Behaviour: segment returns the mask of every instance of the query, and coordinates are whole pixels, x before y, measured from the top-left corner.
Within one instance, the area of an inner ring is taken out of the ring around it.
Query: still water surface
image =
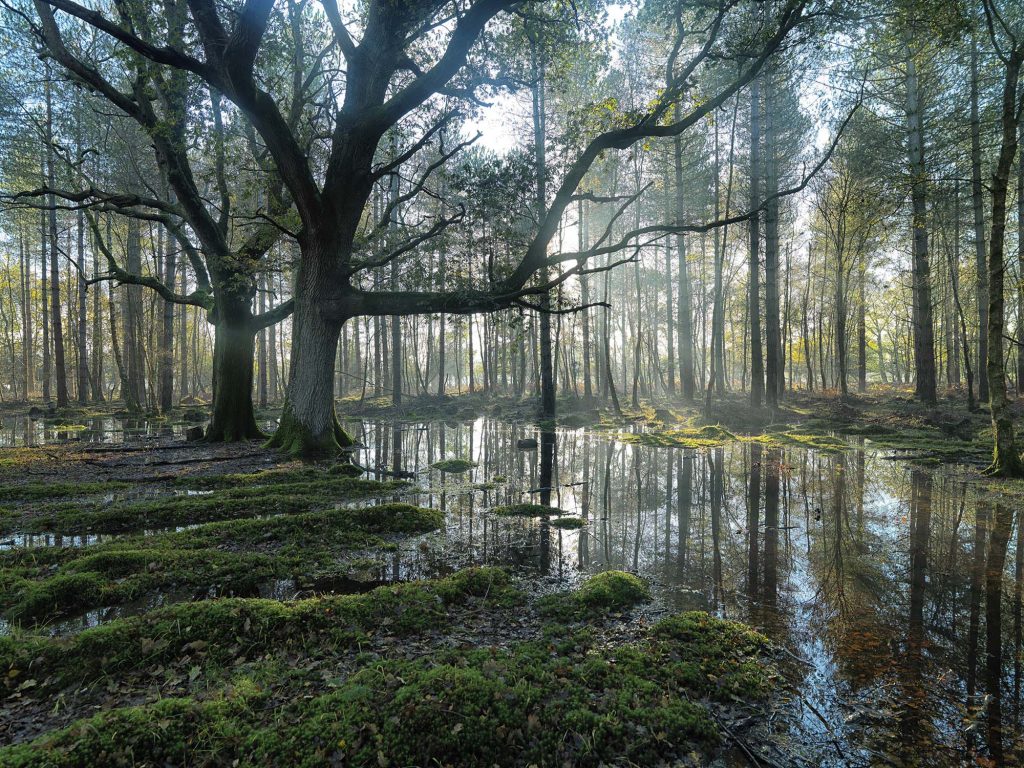
[[[540,435],[532,427],[484,419],[467,424],[349,424],[364,446],[357,458],[363,466],[414,472],[426,491],[420,501],[446,510],[448,526],[425,553],[423,544],[404,553],[403,578],[471,564],[506,565],[541,579],[572,585],[584,575],[611,568],[635,571],[654,583],[658,605],[668,610],[701,609],[756,625],[781,647],[796,729],[779,724],[779,739],[791,746],[790,756],[811,755],[822,765],[1017,765],[1020,749],[1022,560],[1024,544],[1012,504],[983,493],[957,467],[931,471],[893,460],[862,441],[841,454],[738,442],[722,448],[698,450],[641,446],[583,429]],[[543,520],[499,518],[485,513],[491,506],[523,501],[545,503],[583,518],[588,524],[579,530],[560,530]],[[447,458],[468,458],[479,465],[464,475],[444,475],[429,466]],[[539,450],[517,450],[522,438],[537,438]]]
[[[1024,540],[1012,502],[984,493],[956,466],[932,471],[894,460],[861,441],[840,454],[795,447],[773,448],[745,442],[704,450],[642,446],[582,428],[540,434],[533,426],[483,418],[466,423],[351,422],[345,425],[361,442],[355,460],[372,471],[412,473],[416,489],[408,499],[446,511],[445,530],[407,544],[364,578],[379,581],[428,577],[473,564],[505,565],[551,589],[572,586],[587,575],[609,568],[633,571],[652,581],[658,610],[702,609],[757,626],[781,647],[789,706],[772,721],[779,765],[1020,765],[1022,606]],[[21,418],[0,428],[0,445],[30,445],[69,439],[107,442],[168,434],[167,427],[104,418],[83,432],[69,432]],[[544,519],[508,518],[488,514],[494,505],[522,502],[547,504],[587,522],[580,530],[559,529]],[[430,465],[451,458],[470,459],[478,465],[464,474],[443,474]],[[125,613],[95,611],[71,624],[92,625]],[[278,583],[268,596],[288,598],[292,587]],[[11,539],[3,548],[41,544]],[[523,439],[536,439],[538,448],[522,449]],[[155,604],[180,597],[157,595]]]

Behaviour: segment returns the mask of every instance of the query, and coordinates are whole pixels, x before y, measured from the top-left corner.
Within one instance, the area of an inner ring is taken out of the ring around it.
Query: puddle
[[[658,604],[667,610],[701,609],[758,626],[793,657],[786,667],[800,727],[786,737],[810,750],[815,763],[834,766],[900,764],[947,766],[966,762],[1003,739],[1008,746],[1018,740],[1021,708],[1021,581],[1016,530],[966,484],[955,467],[932,471],[893,461],[857,442],[838,456],[795,447],[774,449],[743,443],[703,451],[618,444],[585,429],[559,430],[552,439],[527,426],[482,419],[462,425],[412,425],[366,424],[357,429],[366,466],[414,472],[426,491],[414,500],[446,511],[445,531],[402,546],[397,571],[403,579],[421,578],[475,564],[498,565],[570,587],[586,575],[613,567],[638,572],[653,583]],[[587,521],[581,530],[559,530],[543,520],[500,517],[487,513],[492,506],[524,502],[549,504]],[[478,462],[464,475],[446,476],[429,466],[449,457]],[[1007,540],[1001,600],[984,578],[986,567],[999,568],[1000,542]],[[1002,639],[1002,657],[994,663],[985,650],[988,627]],[[516,450],[518,440],[538,438],[540,450]],[[496,487],[466,489],[498,478]]]
[[[652,582],[658,610],[701,609],[756,625],[786,651],[784,663],[794,717],[778,719],[779,736],[810,764],[833,766],[974,764],[974,757],[1018,742],[1021,715],[1023,538],[1009,516],[979,497],[955,467],[925,471],[855,443],[841,455],[794,447],[771,449],[746,443],[699,451],[617,443],[588,429],[564,429],[544,434],[527,425],[480,419],[462,424],[347,423],[360,444],[356,460],[379,479],[412,472],[417,486],[401,498],[446,512],[445,529],[434,534],[399,541],[397,552],[375,553],[349,577],[328,582],[284,580],[263,586],[260,595],[282,599],[326,593],[354,593],[377,585],[445,574],[469,565],[501,565],[547,586],[572,587],[587,575],[611,568],[635,571]],[[502,517],[489,512],[494,506],[528,502],[555,507],[586,522],[579,530],[557,528],[544,519]],[[70,631],[196,595],[163,595],[145,603],[100,611],[47,628],[53,632]],[[462,474],[443,473],[430,466],[444,459],[466,459],[477,464]],[[7,546],[38,546],[25,539]]]
[[[26,415],[6,415],[0,418],[0,448],[15,447],[38,447],[50,444],[74,442],[93,444],[117,444],[129,441],[174,437],[182,438],[191,426],[205,426],[206,422],[188,423],[140,417],[124,417],[107,415],[95,417],[68,416],[62,423]],[[260,426],[270,433],[276,428],[276,421],[260,421]]]

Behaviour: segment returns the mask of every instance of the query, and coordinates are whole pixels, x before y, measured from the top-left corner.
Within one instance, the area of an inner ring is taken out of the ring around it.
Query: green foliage
[[[476,467],[478,463],[464,459],[453,458],[439,461],[431,465],[433,469],[446,473],[453,473],[457,474],[464,473]]]
[[[550,526],[563,529],[578,529],[584,527],[587,523],[582,518],[576,517],[568,516],[566,517],[559,517],[550,521]]]
[[[579,590],[546,596],[539,603],[540,612],[544,615],[564,621],[582,621],[603,616],[615,612],[622,612],[651,599],[649,588],[644,580],[632,574],[620,571],[611,570],[602,572],[588,579]]]
[[[270,514],[295,513],[331,506],[339,502],[360,499],[378,495],[403,487],[404,483],[376,481],[318,472],[299,475],[292,473],[262,473],[181,480],[186,487],[213,488],[218,490],[206,495],[171,496],[148,501],[123,501],[110,504],[74,502],[59,503],[34,509],[22,519],[9,518],[0,522],[0,530],[18,530],[26,532],[58,532],[64,534],[105,533],[122,533],[147,529],[157,529],[222,520],[238,519]],[[63,495],[63,489],[57,488],[57,495]]]
[[[105,712],[29,743],[0,749],[0,767],[52,768],[98,764],[222,764],[316,766],[333,763],[356,765],[427,765],[433,763],[467,765],[599,765],[623,761],[639,764],[658,764],[717,743],[715,720],[698,698],[734,702],[738,695],[750,700],[762,700],[769,691],[772,671],[758,659],[765,640],[733,623],[694,613],[673,617],[656,625],[650,636],[633,643],[604,646],[584,629],[567,635],[557,647],[544,640],[465,652],[440,653],[416,660],[390,660],[364,667],[330,692],[281,700],[249,677],[239,678],[224,694],[210,699],[181,698]],[[490,580],[490,575],[478,571],[472,582]]]
[[[262,599],[228,598],[170,605],[140,616],[116,620],[66,638],[0,638],[0,668],[7,690],[15,690],[28,678],[47,680],[54,686],[91,681],[107,675],[143,672],[159,664],[174,664],[184,658],[208,671],[231,666],[239,657],[263,655],[266,651],[316,654],[322,650],[355,647],[386,621],[390,633],[404,636],[446,626],[449,608],[477,598],[492,606],[508,606],[519,600],[507,574],[495,568],[470,568],[446,578],[377,588],[364,594],[317,597],[288,603]]]
[[[37,554],[30,551],[6,553],[0,560],[5,566],[0,577],[0,606],[8,620],[35,621],[96,607],[122,604],[157,592],[190,595],[206,593],[252,595],[268,580],[303,574],[321,577],[348,574],[350,566],[338,557],[339,552],[387,544],[379,536],[421,533],[437,529],[443,522],[442,512],[400,503],[330,510],[276,517],[211,523],[179,532],[126,538],[85,548],[54,549]]]
[[[567,513],[559,508],[538,504],[530,503],[518,503],[516,504],[495,506],[490,510],[492,514],[511,517],[545,517],[555,515],[563,515]]]

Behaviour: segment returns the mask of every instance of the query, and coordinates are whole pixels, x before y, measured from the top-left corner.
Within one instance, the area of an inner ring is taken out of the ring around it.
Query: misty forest
[[[1024,4],[1006,0],[0,0],[0,768],[234,766],[926,768],[1024,766],[1024,222]]]

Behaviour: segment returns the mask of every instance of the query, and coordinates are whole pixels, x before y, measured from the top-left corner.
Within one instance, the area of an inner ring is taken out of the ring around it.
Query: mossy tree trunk
[[[990,405],[994,439],[993,460],[987,471],[993,476],[1016,477],[1024,475],[1024,467],[1016,443],[1013,421],[1007,392],[1004,345],[1004,255],[1007,194],[1011,169],[1017,150],[1017,130],[1019,119],[1017,90],[1024,51],[1024,46],[1017,46],[1006,59],[1002,106],[1002,135],[1000,152],[991,183],[992,217],[988,268],[989,282],[988,357],[987,361]]]
[[[233,442],[267,437],[257,425],[254,412],[253,396],[255,331],[247,319],[222,320],[216,325],[214,349],[213,380],[214,397],[212,419],[205,436],[206,442]]]
[[[280,425],[267,444],[293,455],[313,458],[336,454],[351,442],[338,423],[334,407],[333,382],[335,355],[342,322],[326,318],[316,297],[315,284],[307,283],[309,272],[300,272],[293,323],[293,345],[290,363],[288,388]]]

